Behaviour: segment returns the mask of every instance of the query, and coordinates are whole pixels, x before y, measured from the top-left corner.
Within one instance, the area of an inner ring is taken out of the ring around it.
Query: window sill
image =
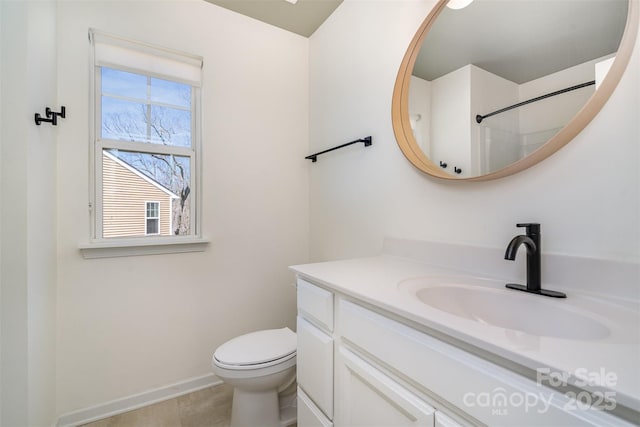
[[[102,240],[80,245],[79,249],[85,259],[105,258],[135,256],[179,253],[196,252],[200,252],[205,251],[206,247],[210,242],[206,239],[192,237],[184,238],[151,238]]]

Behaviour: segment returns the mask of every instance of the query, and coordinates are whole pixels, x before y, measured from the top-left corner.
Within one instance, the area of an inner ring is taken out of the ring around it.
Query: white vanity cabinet
[[[297,424],[301,427],[362,426],[425,426],[462,427],[448,417],[443,417],[422,396],[396,380],[344,345],[335,346],[336,330],[334,326],[334,293],[300,278],[297,280],[298,298],[298,312],[297,325],[298,343],[297,356],[298,412]],[[446,420],[438,424],[438,419]]]
[[[455,427],[484,425],[553,426],[628,426],[632,425],[606,412],[594,410],[572,410],[574,403],[566,395],[491,361],[491,354],[481,357],[451,343],[442,335],[433,336],[429,330],[354,298],[316,286],[308,280],[298,279],[298,375],[299,393],[298,426],[422,426]]]
[[[298,393],[298,425],[319,426],[331,426],[333,417],[334,389],[334,365],[333,361],[334,345],[333,333],[334,325],[334,296],[331,292],[314,285],[302,279],[297,279],[297,302],[298,306],[297,329],[297,371]]]

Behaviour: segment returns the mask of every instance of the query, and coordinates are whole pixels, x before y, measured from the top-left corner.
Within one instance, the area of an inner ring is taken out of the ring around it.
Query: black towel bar
[[[332,151],[351,145],[356,143],[363,142],[365,147],[372,145],[372,136],[367,136],[367,137],[352,141],[332,148],[313,154],[305,157],[305,159],[309,159],[313,162],[317,162],[317,156]]]

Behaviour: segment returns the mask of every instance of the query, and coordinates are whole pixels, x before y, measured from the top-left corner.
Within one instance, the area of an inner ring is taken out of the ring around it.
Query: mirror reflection
[[[409,88],[410,125],[418,145],[431,161],[445,172],[458,177],[474,177],[497,171],[525,157],[542,146],[571,120],[595,92],[614,59],[626,24],[628,0],[476,0],[461,9],[444,8],[425,37],[414,67]]]

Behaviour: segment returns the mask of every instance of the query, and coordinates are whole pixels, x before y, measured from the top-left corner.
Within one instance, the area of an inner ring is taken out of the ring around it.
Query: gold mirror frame
[[[465,178],[453,176],[445,172],[428,158],[418,145],[410,125],[409,108],[409,90],[411,75],[423,41],[432,25],[449,0],[439,0],[424,21],[411,41],[400,66],[394,88],[392,103],[392,124],[398,145],[405,156],[413,165],[426,174],[443,179],[458,181],[486,181],[504,177],[520,172],[547,158],[568,143],[596,116],[613,92],[625,71],[632,54],[638,30],[639,12],[638,0],[629,0],[627,20],[622,39],[615,59],[609,71],[600,86],[572,119],[555,135],[536,151],[504,168],[488,174]]]

